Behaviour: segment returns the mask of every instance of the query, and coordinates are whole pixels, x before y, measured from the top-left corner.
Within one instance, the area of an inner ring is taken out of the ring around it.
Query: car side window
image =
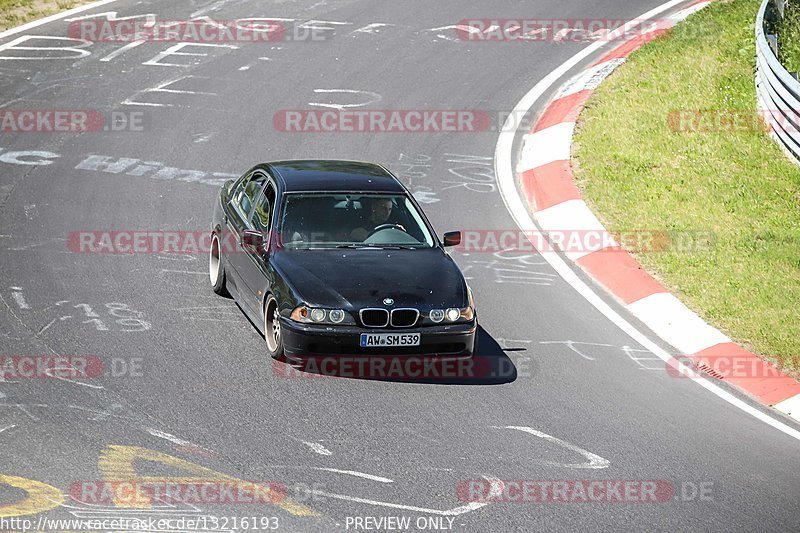
[[[267,185],[264,195],[260,197],[256,206],[252,221],[254,228],[263,232],[269,231],[272,219],[273,212],[275,204],[276,194],[273,184],[270,181]]]
[[[267,180],[267,175],[257,171],[244,179],[237,189],[234,195],[234,201],[245,221],[249,219],[256,199]]]

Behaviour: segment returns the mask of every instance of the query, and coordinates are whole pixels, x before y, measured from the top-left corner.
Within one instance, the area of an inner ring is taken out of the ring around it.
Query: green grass
[[[14,27],[36,19],[69,9],[82,4],[88,3],[91,0],[0,0],[0,31]]]
[[[786,6],[783,19],[779,19],[776,30],[778,37],[778,44],[779,51],[778,56],[781,63],[787,70],[796,72],[800,71],[800,5],[794,0]]]
[[[668,126],[668,115],[677,110],[730,110],[755,113],[755,63],[754,22],[759,0],[718,0],[664,36],[640,49],[595,92],[579,122],[573,154],[576,178],[587,201],[609,229],[664,229],[675,232],[702,230],[714,231],[716,243],[699,252],[636,253],[638,260],[699,315],[748,348],[778,362],[794,374],[800,370],[800,169],[787,159],[777,144],[757,127],[745,132],[676,132]]]

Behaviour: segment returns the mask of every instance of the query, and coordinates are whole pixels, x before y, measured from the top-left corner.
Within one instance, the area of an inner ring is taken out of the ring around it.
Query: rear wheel
[[[225,270],[223,257],[221,253],[221,246],[217,234],[213,232],[209,256],[209,273],[210,281],[213,290],[216,294],[224,296],[228,295],[225,285]]]
[[[270,296],[265,307],[264,320],[264,331],[267,350],[270,356],[274,359],[281,359],[284,354],[284,350],[281,325],[280,322],[280,315],[276,300]]]

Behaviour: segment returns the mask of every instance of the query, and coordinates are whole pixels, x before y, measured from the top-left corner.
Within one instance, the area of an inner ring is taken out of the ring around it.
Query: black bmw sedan
[[[443,357],[471,357],[478,323],[472,295],[459,268],[444,248],[460,244],[461,232],[446,233],[441,242],[410,192],[386,169],[374,163],[332,160],[295,160],[260,164],[223,185],[214,208],[209,263],[210,281],[216,294],[230,293],[265,336],[267,350],[273,358],[285,357],[294,360],[324,355],[417,355]]]

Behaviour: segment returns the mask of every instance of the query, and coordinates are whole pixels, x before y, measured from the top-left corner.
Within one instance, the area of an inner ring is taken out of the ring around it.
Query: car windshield
[[[349,248],[432,248],[434,241],[420,213],[407,196],[399,194],[323,193],[288,193],[285,200],[279,230],[280,239],[285,247],[294,249]]]

